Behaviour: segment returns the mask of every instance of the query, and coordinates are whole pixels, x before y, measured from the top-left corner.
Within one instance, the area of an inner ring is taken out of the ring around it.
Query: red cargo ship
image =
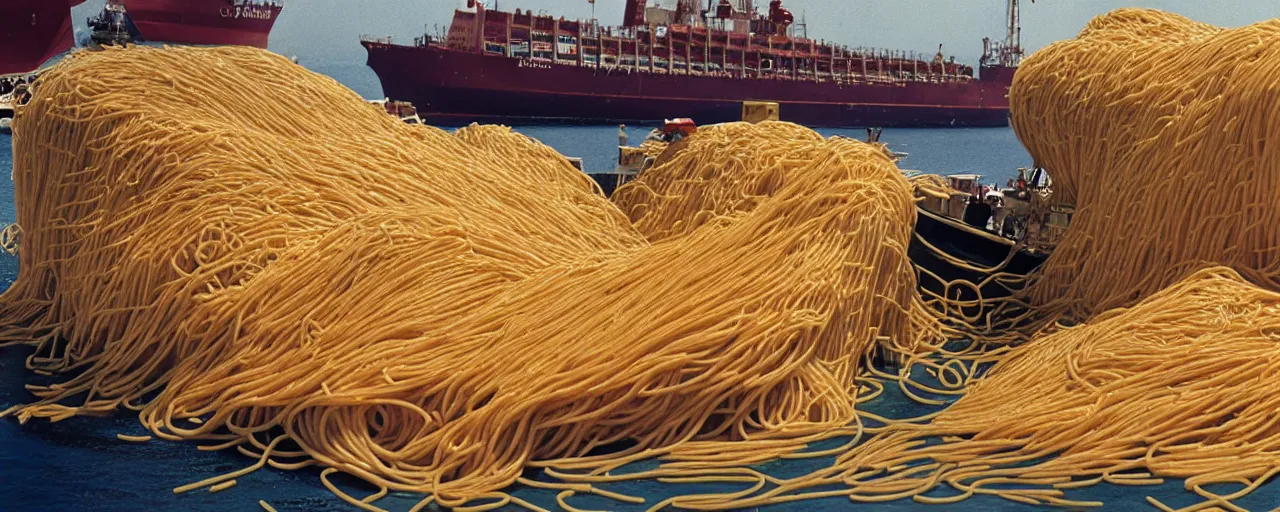
[[[211,45],[240,45],[266,48],[270,33],[283,8],[283,1],[271,0],[111,0],[99,20],[91,20],[91,27],[95,21],[102,27],[94,26],[98,34],[114,25],[117,30],[112,36],[117,41],[124,32],[121,28],[130,24],[142,41]],[[122,15],[127,16],[127,22],[116,19]]]
[[[9,0],[3,7],[0,17],[0,75],[31,72],[54,56],[67,50],[74,45],[70,8],[85,0]]]
[[[1008,0],[1009,33],[1004,43],[987,42],[978,77],[972,68],[942,57],[922,58],[905,51],[857,49],[820,42],[798,35],[792,17],[779,0],[772,0],[767,16],[756,13],[751,0],[721,0],[701,11],[696,0],[678,0],[675,9],[645,7],[645,0],[627,0],[623,27],[611,27],[526,12],[489,10],[481,3],[456,11],[446,38],[422,36],[412,45],[395,44],[389,39],[363,39],[369,65],[379,77],[386,96],[412,102],[433,124],[458,124],[470,122],[646,121],[689,116],[704,124],[740,119],[743,100],[779,102],[782,119],[812,126],[1007,126],[1008,118],[1007,91],[1021,56],[1017,0]]]

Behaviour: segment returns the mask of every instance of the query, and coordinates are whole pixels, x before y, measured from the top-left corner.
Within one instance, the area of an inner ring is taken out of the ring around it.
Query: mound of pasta
[[[1106,482],[1121,485],[1155,485],[1167,478],[1180,478],[1205,500],[1196,509],[1214,506],[1237,511],[1231,500],[1244,496],[1280,472],[1274,461],[1280,455],[1275,410],[1280,401],[1266,386],[1280,360],[1275,333],[1280,332],[1280,294],[1251,285],[1229,268],[1217,267],[1200,271],[1129,309],[1113,310],[1082,326],[1056,332],[1014,350],[982,378],[969,385],[969,393],[925,424],[902,426],[838,456],[834,465],[757,495],[715,500],[717,508],[753,507],[783,498],[847,495],[855,501],[887,501],[910,497],[921,503],[952,503],[977,495],[994,495],[1022,503],[1076,508],[1102,506],[1101,502],[1072,499],[1070,490]],[[806,490],[817,485],[842,483],[839,490],[820,492]],[[1241,484],[1224,494],[1209,484]]]
[[[789,123],[771,121],[756,125],[741,122],[707,127],[679,143],[680,149],[669,154],[667,159],[617,190],[611,198],[628,216],[635,227],[651,241],[659,241],[685,235],[716,219],[724,219],[753,210],[760,201],[771,197],[788,182],[786,178],[808,170],[802,165],[812,161],[812,147],[826,144],[822,136],[807,128]],[[912,210],[894,212],[907,225],[913,225]]]
[[[1054,44],[1024,60],[1010,92],[1013,126],[1036,162],[1052,174],[1055,200],[1077,206],[1069,231],[1024,294],[1043,310],[1083,320],[1112,308],[1129,306],[1209,264],[1233,267],[1251,281],[1273,289],[1280,288],[1280,210],[1274,203],[1280,192],[1280,154],[1271,148],[1280,138],[1280,125],[1273,120],[1280,111],[1280,95],[1271,85],[1280,66],[1280,19],[1232,29],[1221,29],[1155,10],[1123,9],[1094,19],[1075,39]]]
[[[340,470],[387,489],[421,492],[449,507],[492,497],[486,507],[520,500],[499,493],[531,465],[607,470],[638,458],[667,454],[690,464],[720,465],[731,456],[775,458],[853,424],[862,362],[885,337],[906,347],[935,333],[914,314],[914,280],[905,250],[914,221],[909,185],[883,153],[858,142],[792,137],[803,129],[777,124],[752,128],[755,138],[731,147],[714,143],[747,127],[708,127],[694,137],[674,165],[691,172],[727,161],[786,181],[769,181],[757,204],[711,223],[704,219],[727,212],[712,204],[653,208],[689,218],[679,236],[658,240],[633,224],[555,151],[505,128],[472,126],[455,133],[401,124],[337,84],[266,52],[244,48],[135,48],[75,53],[45,75],[15,122],[15,167],[22,264],[18,280],[0,299],[0,337],[37,347],[29,363],[35,371],[63,376],[58,384],[30,387],[40,400],[2,412],[24,420],[137,410],[144,425],[160,438],[198,441],[213,449],[237,449],[272,467],[324,466],[323,477]],[[177,490],[225,484],[242,472],[209,479]],[[708,194],[729,185],[708,179]]]

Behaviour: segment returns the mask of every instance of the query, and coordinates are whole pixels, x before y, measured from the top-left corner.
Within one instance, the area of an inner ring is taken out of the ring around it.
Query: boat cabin
[[[380,107],[386,111],[386,113],[393,116],[407,124],[414,124],[421,125],[426,123],[419,114],[415,106],[409,102],[401,101],[395,101],[388,99],[370,101],[369,103]]]

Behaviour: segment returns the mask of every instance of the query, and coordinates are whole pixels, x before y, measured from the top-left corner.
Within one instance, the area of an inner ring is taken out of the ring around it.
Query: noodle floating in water
[[[671,162],[649,171],[655,180],[700,176],[714,201],[676,200],[648,204],[655,219],[691,218],[678,229],[635,226],[582,174],[549,148],[504,128],[472,126],[455,133],[401,124],[332,81],[254,48],[134,48],[75,53],[45,75],[15,121],[15,173],[22,265],[18,280],[0,299],[0,340],[35,345],[30,368],[65,376],[59,384],[29,387],[39,400],[1,412],[24,421],[137,410],[143,425],[161,439],[199,441],[202,449],[235,449],[257,460],[253,466],[175,489],[223,488],[264,465],[288,470],[318,464],[324,484],[356,507],[377,508],[333,488],[327,475],[347,472],[384,490],[418,491],[444,505],[524,503],[500,492],[532,465],[602,473],[640,457],[665,456],[691,467],[720,467],[799,451],[812,441],[856,431],[860,363],[879,345],[914,352],[939,334],[921,311],[905,249],[915,220],[909,185],[882,151],[859,142],[824,139],[791,124],[704,127]],[[730,160],[761,178],[753,187],[702,171]],[[610,493],[581,484],[545,484],[562,489],[560,501],[577,492]],[[622,441],[634,445],[605,456],[591,451]],[[691,193],[689,187],[652,186],[664,194]],[[729,196],[749,192],[749,206]]]

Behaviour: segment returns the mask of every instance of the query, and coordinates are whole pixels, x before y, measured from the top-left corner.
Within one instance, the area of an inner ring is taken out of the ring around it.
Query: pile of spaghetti
[[[1154,485],[1175,477],[1204,501],[1188,509],[1242,510],[1234,503],[1280,473],[1280,403],[1271,387],[1280,368],[1280,211],[1280,151],[1279,97],[1273,84],[1280,67],[1280,19],[1226,31],[1158,11],[1121,10],[1096,19],[1074,40],[1056,44],[1026,60],[1011,91],[1016,127],[1035,159],[1053,174],[1055,196],[1078,207],[1066,239],[1030,283],[1029,306],[1051,327],[1023,346],[995,355],[1001,361],[979,379],[976,364],[953,358],[934,367],[942,381],[968,381],[967,394],[945,410],[916,424],[893,423],[872,439],[837,456],[834,463],[804,476],[768,479],[771,487],[744,493],[681,497],[679,503],[690,508],[740,509],[785,501],[829,497],[878,502],[910,498],[922,503],[953,503],[977,495],[994,495],[1025,504],[1084,507],[1104,504],[1071,496],[1071,490],[1105,482],[1118,485]],[[737,482],[749,468],[705,468],[700,474],[705,480]],[[1071,329],[1051,322],[1061,318],[1085,322]],[[1147,499],[1158,508],[1172,510],[1154,498]]]
[[[751,507],[786,500],[844,496],[856,502],[879,502],[910,498],[921,503],[954,503],[976,495],[992,495],[1027,504],[1078,507],[1104,506],[1102,502],[1072,499],[1071,490],[1106,482],[1118,485],[1155,485],[1167,478],[1184,478],[1186,487],[1205,498],[1195,509],[1214,507],[1239,510],[1230,500],[1242,497],[1280,473],[1280,399],[1266,384],[1280,369],[1280,294],[1251,285],[1227,267],[1203,269],[1130,309],[1115,309],[1090,323],[1042,337],[1012,352],[984,377],[971,382],[968,394],[923,425],[895,424],[890,431],[838,456],[834,464],[802,477],[776,481],[777,486],[760,494],[682,499],[723,509]],[[738,475],[719,469],[702,472],[705,479],[729,481]],[[1233,484],[1228,493],[1216,494],[1210,484]],[[1147,500],[1158,507],[1169,509],[1152,497]]]
[[[1068,233],[1025,292],[1025,297],[1044,312],[1083,320],[1112,308],[1130,306],[1205,266],[1219,264],[1232,267],[1252,281],[1272,289],[1280,288],[1280,207],[1280,154],[1273,148],[1280,139],[1280,96],[1271,85],[1280,67],[1280,18],[1234,29],[1221,29],[1155,10],[1123,9],[1094,19],[1076,39],[1057,43],[1028,57],[1019,70],[1010,93],[1013,126],[1037,163],[1052,175],[1055,201],[1077,206]]]
[[[1280,139],[1280,96],[1271,85],[1280,66],[1280,19],[1235,29],[1219,29],[1159,11],[1124,9],[1094,19],[1076,39],[1052,45],[1024,61],[1010,93],[1015,128],[1034,158],[1052,174],[1055,199],[1078,207],[1065,239],[1032,278],[1024,296],[1046,324],[1059,317],[1087,323],[1072,329],[1056,328],[1011,352],[986,375],[970,384],[966,395],[926,424],[900,427],[839,457],[831,468],[771,491],[775,496],[822,483],[844,485],[854,500],[884,500],[910,497],[925,503],[953,502],[976,494],[993,494],[1024,503],[1077,507],[1103,503],[1073,500],[1067,491],[1102,482],[1143,486],[1175,477],[1206,500],[1195,507],[1239,508],[1232,503],[1280,472],[1280,428],[1273,394],[1266,391],[1280,364],[1280,259],[1279,154],[1273,148]],[[1206,484],[1237,484],[1227,495],[1214,494]]]
[[[14,139],[21,273],[0,301],[0,337],[36,346],[28,365],[37,372],[62,376],[58,384],[29,387],[39,400],[1,412],[25,420],[137,410],[144,425],[159,438],[198,441],[207,449],[237,449],[277,468],[324,466],[390,489],[421,492],[451,507],[482,499],[488,508],[519,500],[501,493],[529,464],[604,471],[638,458],[663,454],[710,467],[800,451],[807,443],[854,430],[862,360],[879,345],[911,352],[939,335],[919,305],[906,248],[915,221],[909,185],[883,153],[857,142],[823,139],[798,127],[777,124],[710,127],[685,141],[681,157],[650,172],[654,180],[703,183],[706,201],[676,199],[691,188],[651,183],[667,200],[649,202],[640,230],[553,150],[504,128],[472,126],[455,133],[401,124],[335,83],[263,51],[243,48],[138,48],[76,53],[42,77],[32,101],[17,115]],[[726,164],[760,173],[750,187],[716,171]],[[178,489],[228,485],[241,471]],[[598,457],[586,454],[621,441],[633,446]]]

